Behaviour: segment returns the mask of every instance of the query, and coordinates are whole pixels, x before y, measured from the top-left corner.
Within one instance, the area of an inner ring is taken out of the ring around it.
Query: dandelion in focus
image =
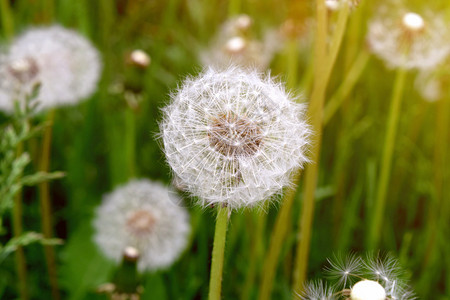
[[[220,29],[209,48],[201,53],[200,58],[204,66],[211,66],[219,68],[225,68],[231,63],[244,67],[253,67],[259,70],[266,70],[269,66],[272,59],[276,51],[280,50],[280,37],[275,31],[267,30],[262,39],[262,40],[255,38],[253,34],[253,20],[247,15],[243,14],[235,17],[225,22]]]
[[[135,247],[140,254],[138,265],[139,271],[149,271],[169,267],[180,255],[186,246],[190,229],[188,213],[186,209],[177,205],[180,200],[161,184],[144,179],[131,181],[127,184],[118,188],[111,193],[104,196],[102,204],[97,210],[94,226],[96,231],[94,240],[106,256],[120,263],[124,249],[128,247]]]
[[[413,68],[424,69],[433,68],[442,62],[450,53],[450,44],[447,42],[449,34],[448,26],[444,21],[442,16],[429,12],[422,15],[402,9],[383,7],[378,14],[369,24],[368,37],[368,42],[373,53],[386,62],[389,67],[394,68],[399,67],[409,69]]]
[[[402,277],[402,271],[396,259],[390,256],[368,256],[364,258],[350,254],[347,258],[336,257],[332,260],[328,260],[329,264],[326,270],[331,281],[331,284],[321,281],[311,282],[306,285],[303,292],[299,297],[304,300],[334,300],[340,299],[363,300],[392,300],[399,299],[410,300],[415,299],[414,294],[410,289],[407,283]]]
[[[304,119],[304,106],[294,102],[281,84],[275,82],[269,77],[263,78],[255,71],[249,72],[234,68],[219,72],[211,68],[205,71],[196,78],[188,78],[172,97],[172,103],[164,109],[164,118],[160,126],[166,157],[179,182],[183,184],[190,193],[200,198],[201,205],[221,204],[234,208],[250,206],[269,198],[290,184],[291,173],[300,167],[307,161],[306,152],[310,130]]]
[[[40,89],[36,99],[37,111],[41,111],[50,108],[63,105],[73,105],[92,94],[96,89],[101,70],[100,55],[94,46],[82,36],[76,32],[56,25],[50,27],[32,28],[25,32],[14,40],[8,48],[7,52],[0,60],[0,109],[11,114],[14,106],[14,100],[22,101],[30,93],[36,84],[40,83]]]

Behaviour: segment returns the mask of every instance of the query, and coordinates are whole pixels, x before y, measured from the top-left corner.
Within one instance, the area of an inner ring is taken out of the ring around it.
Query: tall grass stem
[[[396,138],[401,104],[402,95],[404,87],[406,74],[406,70],[400,67],[397,71],[389,113],[386,133],[382,157],[378,183],[378,189],[376,195],[371,225],[369,230],[368,241],[367,245],[369,250],[373,250],[378,249],[382,228],[386,202],[386,198],[392,165],[393,152]]]
[[[18,286],[19,290],[20,298],[25,300],[29,299],[27,277],[26,260],[24,250],[22,246],[18,246],[15,252],[16,266],[17,273],[18,277]],[[15,196],[14,200],[13,213],[13,233],[16,238],[22,235],[23,231],[23,221],[22,223],[23,215],[22,192],[23,191],[19,191]],[[17,150],[17,157],[21,156],[23,152],[23,143],[19,143]]]
[[[12,38],[14,34],[14,20],[12,11],[9,0],[0,0],[1,20],[3,31],[4,36],[8,39]]]
[[[45,238],[52,238],[53,234],[52,225],[51,201],[48,181],[45,181],[39,184],[39,190],[41,211],[42,233]],[[55,117],[55,109],[49,111],[47,117],[47,121],[49,124],[45,129],[43,135],[41,158],[39,165],[39,170],[43,172],[48,172],[50,167],[51,145],[53,124]],[[60,294],[58,286],[55,253],[53,246],[49,245],[44,245],[45,256],[52,296],[53,299],[60,299]]]
[[[305,176],[305,182],[301,215],[299,222],[299,236],[293,275],[293,289],[298,293],[302,292],[303,284],[306,278],[313,219],[315,198],[314,197],[317,184],[322,134],[323,114],[323,108],[327,86],[341,45],[347,22],[349,11],[349,6],[345,4],[339,13],[335,31],[331,41],[331,45],[328,52],[326,47],[327,35],[327,12],[324,1],[316,1],[317,9],[317,30],[315,48],[315,73],[313,90],[308,111],[308,116],[311,121],[312,129],[314,133],[314,138],[311,149],[311,160],[314,162],[307,166]]]

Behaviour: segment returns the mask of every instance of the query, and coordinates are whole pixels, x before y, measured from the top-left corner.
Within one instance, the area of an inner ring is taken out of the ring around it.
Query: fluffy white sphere
[[[386,62],[389,67],[400,67],[409,69],[416,68],[423,70],[433,68],[444,61],[450,54],[450,44],[447,42],[449,34],[448,24],[446,24],[442,16],[428,12],[422,16],[418,14],[399,10],[395,8],[383,7],[379,12],[377,16],[370,21],[368,32],[368,42],[373,53]]]
[[[120,263],[124,250],[128,247],[135,247],[140,253],[138,264],[139,271],[154,270],[170,266],[179,256],[186,247],[190,230],[189,217],[187,210],[177,205],[181,200],[161,184],[144,179],[131,181],[127,184],[116,189],[111,193],[104,196],[102,204],[98,207],[94,224],[96,232],[94,239],[96,243],[106,256]]]
[[[291,173],[302,166],[306,161],[306,148],[310,131],[304,119],[304,105],[294,103],[282,85],[274,82],[270,77],[262,79],[256,71],[252,72],[234,68],[219,72],[210,68],[205,71],[196,78],[188,78],[172,97],[172,102],[164,110],[164,118],[160,125],[166,159],[177,177],[191,194],[199,197],[202,205],[221,203],[234,208],[248,206],[269,198],[290,184]]]
[[[10,46],[7,53],[0,62],[0,75],[1,79],[0,88],[0,109],[6,112],[13,112],[13,100],[23,100],[24,96],[29,93],[33,85],[37,83],[41,85],[37,99],[38,103],[37,110],[39,111],[58,106],[74,104],[91,95],[96,89],[101,70],[101,65],[99,53],[91,43],[77,32],[55,25],[50,27],[32,28],[14,40]]]

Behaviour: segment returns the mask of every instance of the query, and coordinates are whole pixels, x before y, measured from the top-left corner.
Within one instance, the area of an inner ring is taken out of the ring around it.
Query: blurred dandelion
[[[200,54],[200,59],[205,66],[211,66],[219,68],[225,68],[231,63],[244,67],[253,67],[262,71],[267,69],[274,55],[280,48],[281,37],[275,30],[267,30],[261,40],[253,37],[252,30],[253,20],[247,15],[239,15],[225,22],[222,26],[208,49],[207,49]]]
[[[442,16],[428,12],[422,15],[414,12],[409,12],[402,8],[382,7],[377,16],[372,19],[369,25],[368,34],[368,42],[373,53],[386,62],[389,67],[394,68],[400,67],[408,69],[414,68],[423,69],[433,68],[443,61],[450,54],[450,45],[447,41],[449,36],[449,29]]]
[[[30,29],[14,40],[0,60],[0,109],[11,114],[14,106],[13,100],[22,101],[25,95],[29,94],[35,84],[40,83],[41,87],[37,99],[37,110],[40,111],[57,106],[75,104],[82,99],[88,97],[95,91],[101,70],[101,65],[99,53],[92,44],[78,33],[60,26],[55,25],[50,27],[34,28]]]
[[[111,193],[104,196],[102,204],[97,210],[94,226],[96,230],[94,240],[106,256],[120,263],[124,249],[131,246],[136,248],[140,254],[138,265],[139,271],[154,270],[170,266],[179,256],[186,246],[190,229],[188,211],[174,203],[169,196],[170,191],[161,184],[144,179],[131,181],[127,184],[118,188]]]
[[[172,103],[164,109],[164,118],[160,126],[166,157],[178,180],[194,195],[199,197],[202,205],[221,203],[233,208],[253,205],[274,195],[290,184],[290,176],[293,171],[300,167],[307,161],[306,152],[310,130],[304,119],[304,106],[293,102],[291,96],[286,92],[281,84],[275,82],[269,77],[262,79],[256,71],[248,72],[232,67],[224,71],[218,72],[210,67],[196,78],[188,78],[176,93],[172,97]]]
[[[350,255],[346,258],[337,256],[332,260],[328,260],[329,264],[326,270],[333,284],[331,284],[320,281],[311,282],[306,285],[303,292],[299,297],[304,300],[329,300],[340,299],[363,300],[393,300],[397,299],[410,300],[415,299],[414,293],[410,289],[406,281],[401,277],[403,273],[396,259],[388,255],[384,256],[376,255],[378,256],[367,255],[366,259],[355,255]]]

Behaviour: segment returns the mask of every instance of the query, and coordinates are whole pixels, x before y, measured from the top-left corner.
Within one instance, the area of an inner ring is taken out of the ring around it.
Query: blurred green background
[[[171,174],[156,138],[161,110],[170,98],[170,94],[186,75],[194,75],[202,70],[198,54],[207,47],[222,23],[233,14],[246,13],[253,19],[255,37],[261,37],[264,30],[281,28],[289,19],[298,29],[271,62],[271,74],[288,83],[294,94],[303,96],[306,103],[311,90],[312,46],[313,28],[305,25],[314,18],[314,1],[233,1],[179,0],[156,1],[134,0],[19,0],[11,1],[1,0],[1,41],[6,45],[8,29],[18,34],[32,26],[57,23],[80,32],[92,41],[102,53],[103,72],[98,92],[78,106],[57,109],[53,130],[51,169],[68,172],[66,178],[50,182],[55,236],[64,240],[64,244],[56,247],[58,267],[58,281],[63,299],[104,299],[94,291],[97,286],[111,279],[115,266],[101,255],[92,241],[92,215],[103,194],[134,177],[144,177],[171,183]],[[407,73],[387,199],[380,251],[393,253],[411,276],[411,285],[421,299],[450,299],[450,244],[449,139],[450,89],[446,86],[442,99],[433,103],[425,101],[414,87],[417,71]],[[355,85],[344,97],[324,128],[308,274],[310,279],[319,277],[327,258],[338,252],[364,252],[369,216],[373,207],[394,73],[380,60],[370,54]],[[238,211],[232,215],[227,239],[222,299],[257,299],[264,258],[279,205],[276,201],[266,208],[267,221],[258,232],[259,211]],[[144,275],[144,299],[204,299],[207,294],[215,214],[212,210],[199,208],[187,197],[186,204],[191,212],[192,231],[190,244],[180,259],[168,270]],[[326,101],[333,98],[359,55],[368,53],[365,37],[368,22],[381,3],[362,0],[360,6],[351,13],[341,49],[333,70]],[[294,205],[290,230],[279,260],[272,299],[291,299],[291,277],[302,192],[300,185]],[[27,262],[30,299],[51,299],[42,245],[34,244],[25,248]],[[5,300],[18,298],[14,255],[10,255],[0,266],[0,297]],[[24,193],[24,230],[40,231],[38,195],[35,188],[25,188]],[[417,0],[406,2],[416,12],[432,10],[450,17],[450,9],[446,0],[423,3]],[[142,70],[127,63],[127,57],[134,49],[142,49],[151,56],[151,65]],[[24,146],[35,158],[40,137]],[[140,98],[137,106],[130,106],[126,93],[132,93]],[[12,23],[4,23],[6,7],[11,9]],[[255,278],[248,279],[251,259],[255,267]],[[262,243],[254,245],[255,234],[263,234]],[[7,228],[12,226],[10,216],[5,215],[3,221]],[[47,117],[42,113],[32,121],[38,123]],[[294,65],[288,58],[294,44]],[[10,120],[1,114],[0,120],[4,125]],[[0,237],[3,242],[12,237],[9,233]],[[442,68],[448,71],[448,62]]]

